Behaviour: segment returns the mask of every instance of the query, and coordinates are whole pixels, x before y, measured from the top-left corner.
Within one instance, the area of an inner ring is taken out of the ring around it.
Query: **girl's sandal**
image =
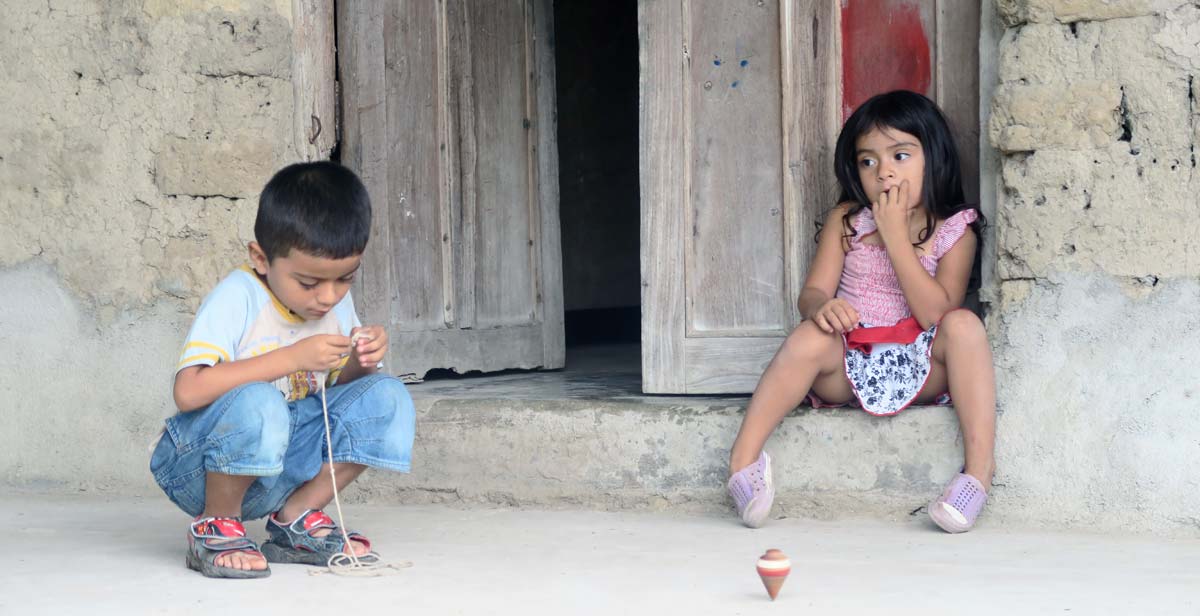
[[[969,475],[959,472],[946,487],[941,496],[930,504],[928,510],[931,518],[940,528],[949,533],[961,533],[970,530],[973,526],[987,499],[987,494],[979,480]]]
[[[206,577],[247,579],[268,577],[271,573],[269,567],[259,570],[247,570],[218,565],[214,562],[220,555],[238,552],[242,552],[252,556],[264,557],[254,542],[247,537],[244,527],[238,519],[225,517],[209,517],[195,520],[191,525],[189,536],[189,548],[186,558],[187,567],[199,572]]]
[[[270,539],[262,545],[262,551],[269,563],[302,564],[326,566],[333,555],[347,553],[345,539],[341,530],[328,515],[319,510],[307,510],[291,523],[286,525],[279,522],[274,514],[268,517],[266,526]],[[350,540],[361,543],[368,549],[367,553],[356,557],[360,562],[370,564],[380,561],[378,555],[370,550],[370,541],[358,532],[346,531]],[[330,529],[329,534],[322,536],[314,536],[313,532],[321,529]]]
[[[738,515],[744,524],[751,528],[759,528],[766,522],[769,516],[775,493],[773,485],[770,457],[764,450],[757,461],[733,474],[727,484],[727,488],[736,506]]]

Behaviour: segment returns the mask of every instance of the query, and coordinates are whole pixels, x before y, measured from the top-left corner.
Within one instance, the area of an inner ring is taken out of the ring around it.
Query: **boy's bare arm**
[[[338,377],[338,384],[344,384],[366,375],[372,374],[378,371],[378,365],[385,357],[388,345],[388,337],[385,329],[380,326],[367,326],[354,328],[351,339],[354,343],[353,351],[349,360]]]
[[[298,371],[320,371],[333,369],[350,350],[349,337],[337,335],[318,335],[256,357],[229,362],[222,362],[212,366],[191,366],[176,373],[173,393],[176,404],[180,411],[187,412],[206,407],[222,395],[240,385],[255,382],[269,382]]]
[[[378,371],[376,364],[368,366],[363,366],[355,357],[351,357],[339,375],[337,381],[338,384],[345,384]]]

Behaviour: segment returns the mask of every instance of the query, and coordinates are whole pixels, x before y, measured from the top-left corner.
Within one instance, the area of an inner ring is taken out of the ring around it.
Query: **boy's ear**
[[[259,275],[267,275],[269,267],[269,260],[260,245],[254,241],[248,243],[248,250],[249,256],[252,266]]]

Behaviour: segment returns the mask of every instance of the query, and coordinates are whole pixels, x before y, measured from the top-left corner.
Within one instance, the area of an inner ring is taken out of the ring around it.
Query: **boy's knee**
[[[364,378],[370,379],[362,396],[357,414],[365,421],[376,424],[388,437],[397,436],[410,439],[415,426],[415,412],[411,396],[402,381],[389,375],[374,374]]]
[[[377,398],[384,400],[388,400],[396,398],[407,398],[409,394],[402,381],[395,377],[379,373],[364,376],[354,381],[354,385],[364,388],[364,397]]]
[[[335,459],[344,459],[372,466],[407,472],[415,433],[415,413],[411,397],[403,383],[394,377],[376,374],[365,377],[366,381],[355,381],[354,385],[363,388],[353,403],[339,413],[339,432],[345,440],[335,437]]]
[[[288,406],[280,392],[268,383],[251,383],[237,388],[212,435],[217,440],[236,439],[241,447],[258,456],[271,458],[282,457],[287,447],[290,425]]]
[[[415,416],[411,397],[403,382],[396,378],[388,375],[375,374],[368,377],[374,380],[370,385],[370,392],[372,403],[377,408],[391,413],[396,421],[412,423]]]

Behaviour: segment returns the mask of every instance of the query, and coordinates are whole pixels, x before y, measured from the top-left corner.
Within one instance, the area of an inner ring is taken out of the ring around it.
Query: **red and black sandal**
[[[226,517],[197,518],[191,525],[189,536],[189,547],[186,558],[186,564],[188,568],[199,572],[206,577],[243,579],[268,577],[271,573],[269,567],[259,570],[248,570],[219,565],[215,562],[219,555],[240,552],[253,556],[265,557],[254,542],[246,537],[246,531],[239,519]]]
[[[307,510],[291,523],[285,525],[277,519],[275,513],[267,518],[266,528],[270,536],[268,541],[263,543],[262,551],[269,562],[289,564],[327,565],[331,556],[347,552],[346,540],[341,530],[329,516],[320,510]],[[365,563],[374,563],[379,561],[378,555],[372,551],[370,541],[364,536],[354,531],[347,531],[346,535],[354,542],[360,543],[368,550],[365,554],[357,556],[358,561]],[[321,529],[330,529],[329,534],[322,536],[314,536],[313,532]]]

